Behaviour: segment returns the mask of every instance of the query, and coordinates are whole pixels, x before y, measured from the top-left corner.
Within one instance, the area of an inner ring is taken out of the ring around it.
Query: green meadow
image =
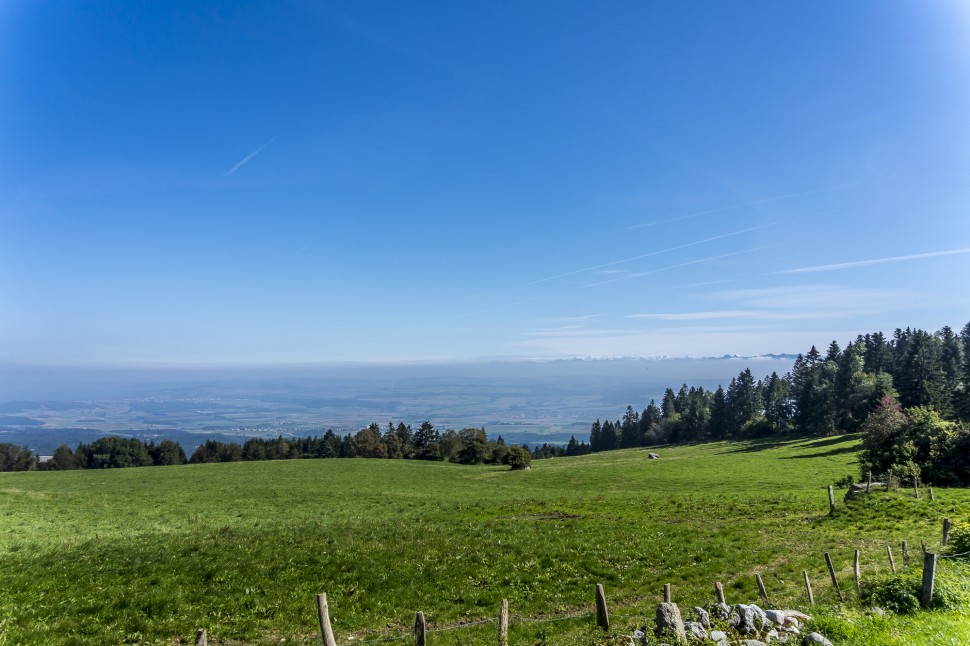
[[[758,602],[755,573],[762,575],[773,607],[803,608],[836,644],[970,644],[967,605],[904,616],[872,616],[857,598],[851,570],[854,550],[861,550],[864,581],[888,572],[886,546],[890,544],[901,567],[900,541],[908,540],[917,569],[920,539],[938,550],[943,518],[966,520],[970,513],[970,490],[941,490],[917,500],[911,491],[879,492],[844,506],[839,490],[837,514],[829,514],[826,486],[856,471],[854,437],[763,443],[724,443],[660,448],[661,460],[650,461],[643,449],[533,462],[531,471],[399,460],[347,459],[233,463],[93,471],[0,473],[0,642],[4,644],[192,644],[197,627],[207,628],[210,644],[320,643],[314,596],[326,591],[338,643],[410,643],[415,610],[426,613],[431,631],[428,644],[495,644],[495,623],[455,626],[494,619],[503,598],[510,600],[512,644],[621,644],[614,636],[651,623],[664,583],[671,583],[675,601],[693,606],[712,602],[714,581],[724,583],[728,602]],[[595,628],[592,617],[594,584],[604,584],[612,617],[611,635]],[[829,551],[839,571],[845,601],[835,598],[822,555]],[[964,581],[965,569],[945,560],[939,576]],[[808,606],[801,571],[811,574],[817,606]]]

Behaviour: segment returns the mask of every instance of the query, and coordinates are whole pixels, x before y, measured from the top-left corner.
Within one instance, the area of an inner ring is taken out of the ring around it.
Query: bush
[[[876,577],[862,585],[861,597],[864,602],[898,614],[909,614],[919,610],[922,584],[922,569],[914,566],[897,574]],[[967,564],[939,559],[931,608],[950,610],[970,607],[970,568]]]
[[[835,481],[834,485],[838,488],[849,488],[854,482],[854,478],[852,474],[849,474]]]
[[[951,528],[948,545],[948,553],[953,554],[963,554],[970,551],[970,521],[958,522]]]
[[[531,461],[531,454],[527,448],[513,446],[508,451],[504,459],[504,463],[509,465],[512,470],[523,470],[530,467]]]
[[[922,582],[922,576],[920,570],[912,569],[893,575],[886,575],[875,577],[863,583],[861,590],[861,598],[866,604],[879,607],[897,614],[909,614],[918,611],[920,607],[919,600]]]

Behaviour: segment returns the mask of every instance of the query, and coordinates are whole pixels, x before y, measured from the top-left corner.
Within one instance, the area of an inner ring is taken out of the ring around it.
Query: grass
[[[610,642],[586,617],[546,623],[534,620],[591,613],[594,584],[603,583],[618,632],[650,624],[664,583],[673,584],[675,600],[692,606],[713,601],[713,581],[723,581],[729,602],[757,601],[754,573],[761,573],[774,605],[806,608],[801,570],[812,576],[819,626],[831,632],[837,644],[965,644],[970,642],[970,622],[959,609],[879,619],[856,604],[851,574],[853,551],[861,549],[864,578],[888,571],[885,547],[906,540],[918,554],[920,538],[936,549],[943,519],[970,516],[970,490],[936,490],[936,501],[915,500],[911,492],[879,492],[828,515],[827,484],[856,471],[853,437],[773,443],[717,444],[662,448],[662,460],[649,461],[639,449],[535,462],[530,472],[407,461],[323,460],[241,463],[105,471],[0,473],[0,644],[191,643],[197,627],[207,627],[211,644],[319,643],[314,596],[327,591],[336,638],[342,644],[396,637],[407,644],[415,611],[424,610],[432,629],[494,618],[502,597],[510,600],[513,643],[585,644]],[[431,644],[494,644],[494,625],[483,624],[431,634]],[[848,600],[839,605],[828,581],[822,551],[834,559]]]

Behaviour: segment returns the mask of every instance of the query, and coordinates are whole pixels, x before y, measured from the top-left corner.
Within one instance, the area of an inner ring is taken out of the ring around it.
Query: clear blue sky
[[[709,355],[796,352],[868,331],[964,325],[970,318],[970,9],[966,2],[285,2],[40,2],[8,0],[0,4],[0,363],[202,364],[476,359],[498,357]]]

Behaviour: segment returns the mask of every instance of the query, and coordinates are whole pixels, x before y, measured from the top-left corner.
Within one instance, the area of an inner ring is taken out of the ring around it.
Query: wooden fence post
[[[835,505],[834,488],[831,484],[828,487],[828,492],[830,508],[830,515],[834,515],[835,511]]]
[[[806,588],[810,605],[814,605],[814,597],[810,581],[807,570],[803,570],[803,575]]]
[[[860,557],[860,551],[855,549],[853,571],[854,573],[856,589],[858,595],[861,591],[861,580]]]
[[[872,480],[872,474],[871,469],[868,473],[867,480],[866,493],[870,493]]]
[[[924,608],[928,608],[931,603],[934,590],[935,578],[937,562],[937,555],[933,553],[928,553],[924,554],[923,574],[921,596],[921,603]]]
[[[951,527],[951,523],[949,518],[945,518],[943,522],[943,529],[942,544],[943,546],[947,545],[949,538]]]
[[[935,498],[934,493],[932,487],[928,488],[928,497],[930,501],[935,501]]]
[[[426,646],[426,622],[424,614],[422,611],[417,611],[416,616],[414,629],[415,637],[415,646]]]
[[[501,603],[498,632],[498,646],[508,646],[508,627],[509,617],[508,600],[504,598]]]
[[[835,570],[830,556],[828,552],[824,552],[824,556],[831,578],[834,588],[840,601],[845,600],[841,592],[837,579]]]
[[[668,584],[664,584],[663,591],[663,599],[665,603],[670,603],[672,600],[671,584],[667,583]]]
[[[756,580],[760,597],[767,608],[769,602],[767,593],[762,579],[760,574],[756,573]]]
[[[725,598],[722,582],[715,582],[715,591],[718,603],[722,604],[726,603]]]
[[[206,629],[198,629],[195,639],[195,646],[207,646],[207,633]]]
[[[595,595],[596,603],[597,625],[607,631],[609,630],[609,618],[604,589],[602,584],[596,584]]]
[[[895,564],[890,544],[886,546],[890,567],[893,574],[897,573]]]
[[[318,616],[321,629],[321,635],[323,642],[326,646],[336,646],[336,642],[330,622],[327,598],[326,593],[319,593],[317,597]]]
[[[920,499],[919,490],[919,482],[918,478],[914,478],[914,482],[913,483],[914,487],[914,491],[916,499]]]
[[[908,564],[909,556],[908,549],[908,545],[906,540],[902,540],[901,545],[901,550],[904,564]]]

